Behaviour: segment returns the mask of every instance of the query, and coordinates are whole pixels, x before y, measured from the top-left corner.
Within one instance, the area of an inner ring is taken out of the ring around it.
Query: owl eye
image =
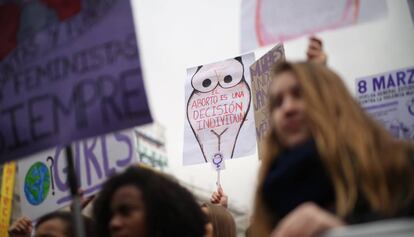
[[[204,79],[202,83],[202,85],[204,88],[208,88],[211,84],[211,80],[207,78],[208,79]]]
[[[228,75],[224,77],[224,82],[227,83],[231,83],[232,79],[232,76],[230,75]]]
[[[221,87],[225,88],[229,88],[234,86],[238,84],[243,78],[243,72],[244,74],[243,66],[240,62],[234,59],[230,59],[223,63],[223,67],[221,72],[220,73],[220,78],[219,82]]]
[[[208,92],[212,90],[217,86],[218,82],[217,76],[214,71],[215,70],[210,70],[206,67],[202,66],[193,76],[191,82],[194,89],[201,92]]]

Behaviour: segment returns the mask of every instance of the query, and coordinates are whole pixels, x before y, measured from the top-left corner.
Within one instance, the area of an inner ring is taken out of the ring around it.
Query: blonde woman
[[[349,93],[339,77],[324,65],[313,63],[290,63],[286,62],[272,67],[272,82],[269,89],[269,111],[271,128],[264,146],[264,154],[260,168],[258,187],[255,200],[255,212],[253,217],[252,230],[253,236],[316,236],[329,229],[347,224],[359,223],[381,219],[403,216],[414,216],[413,194],[414,184],[413,172],[414,162],[414,148],[412,144],[394,139],[391,135],[369,117]]]
[[[207,232],[206,237],[236,237],[236,225],[233,217],[229,211],[222,205],[209,203],[205,203],[200,207],[207,216],[208,222],[207,226],[206,231]]]

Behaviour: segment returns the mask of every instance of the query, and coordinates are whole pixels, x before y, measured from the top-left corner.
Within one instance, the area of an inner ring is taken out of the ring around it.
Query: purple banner
[[[414,141],[414,66],[382,73],[357,79],[355,85],[357,99],[363,108],[374,118],[382,124],[396,137],[402,139]]]
[[[79,139],[95,136],[138,125],[152,122],[144,87],[130,1],[124,0],[106,0],[90,1],[86,0],[81,2],[78,13],[75,6],[71,11],[53,10],[46,1],[35,1],[39,6],[34,7],[28,3],[20,6],[20,21],[17,27],[18,45],[0,61],[0,163],[17,158],[57,145],[64,145]],[[49,7],[43,13],[40,7],[41,3]],[[36,8],[39,14],[26,14],[34,11]]]

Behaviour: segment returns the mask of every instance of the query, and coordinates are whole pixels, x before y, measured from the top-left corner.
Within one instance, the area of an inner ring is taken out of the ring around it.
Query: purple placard
[[[64,21],[57,20],[49,15],[45,18],[46,24],[41,28],[36,24],[33,28],[35,33],[27,33],[15,49],[6,57],[0,63],[0,163],[27,155],[53,146],[67,144],[75,140],[95,136],[130,127],[152,122],[144,87],[130,1],[126,0],[100,0],[98,1],[83,1],[79,12]],[[39,22],[26,16],[21,18],[20,27],[29,27],[32,22]],[[37,18],[42,18],[41,13]]]
[[[414,139],[414,66],[382,73],[357,79],[355,86],[357,99],[366,112],[370,114],[374,118],[385,126],[395,137],[413,141]]]

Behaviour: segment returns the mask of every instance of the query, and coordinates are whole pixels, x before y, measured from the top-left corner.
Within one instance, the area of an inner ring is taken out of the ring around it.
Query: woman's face
[[[118,189],[117,190],[112,197],[110,208],[112,213],[111,218],[109,223],[109,227],[110,233],[112,237],[143,237],[147,236],[146,217],[145,206],[142,193],[136,186],[130,185],[125,185]]]
[[[286,71],[276,75],[271,84],[270,91],[270,99],[273,100],[270,104],[272,105],[271,114],[271,120],[277,136],[283,146],[290,148],[304,142],[310,138],[310,132],[305,116],[305,105],[300,85],[295,75],[291,71]]]
[[[67,226],[64,221],[58,218],[53,218],[51,219],[46,221],[39,225],[36,229],[35,233],[35,237],[66,237],[67,235],[66,230]]]

